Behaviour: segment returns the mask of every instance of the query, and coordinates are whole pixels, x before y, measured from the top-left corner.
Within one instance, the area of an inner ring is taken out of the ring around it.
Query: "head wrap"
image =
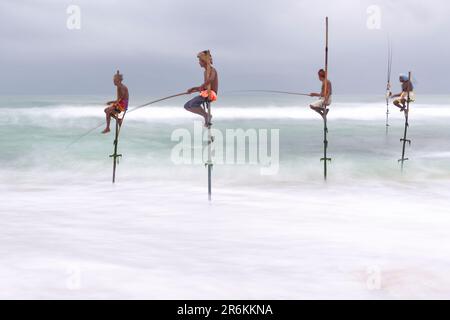
[[[121,82],[123,80],[123,76],[119,71],[118,69],[116,73],[114,76],[115,77],[117,77]]]
[[[211,54],[209,50],[205,50],[199,53],[198,52],[197,58],[201,59],[204,62],[208,64],[212,64],[213,63]]]

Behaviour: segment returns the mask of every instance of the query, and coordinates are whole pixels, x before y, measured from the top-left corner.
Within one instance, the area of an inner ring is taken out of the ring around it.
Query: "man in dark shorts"
[[[202,105],[209,100],[211,102],[217,101],[218,85],[218,75],[216,69],[212,65],[212,57],[209,50],[206,50],[201,52],[197,56],[200,66],[205,69],[204,74],[204,82],[201,86],[188,89],[186,93],[200,92],[200,95],[195,97],[186,103],[183,107],[188,111],[200,115],[204,118],[205,127],[209,127],[211,124],[211,120],[212,116],[208,118],[208,113],[203,109]],[[208,95],[208,90],[209,92],[209,98]]]

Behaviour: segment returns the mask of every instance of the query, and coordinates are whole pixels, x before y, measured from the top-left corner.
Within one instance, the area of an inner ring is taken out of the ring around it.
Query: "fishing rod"
[[[229,91],[232,92],[258,92],[271,93],[284,94],[302,96],[311,96],[310,94],[293,92],[286,91],[272,90],[264,90],[259,89],[255,90],[239,90]]]
[[[329,34],[328,29],[328,17],[326,17],[326,35],[325,58],[325,75],[324,96],[323,109],[324,131],[324,154],[321,160],[324,165],[324,179],[326,182],[328,174],[328,170],[327,165],[332,159],[327,156],[328,141],[327,138],[328,129],[327,124],[327,105],[328,81],[328,38]]]
[[[405,152],[406,144],[407,142],[410,146],[411,144],[411,140],[407,138],[407,132],[409,125],[409,113],[410,99],[411,77],[411,72],[409,72],[408,77],[408,89],[407,94],[406,109],[404,110],[405,116],[405,120],[404,133],[403,138],[400,139],[400,141],[403,145],[402,146],[402,154],[401,159],[398,160],[398,162],[401,162],[401,169],[403,173],[404,163],[404,162],[409,160],[409,158],[405,158]]]
[[[184,95],[188,95],[190,93],[184,92],[183,93],[179,93],[155,100],[139,106],[127,112],[129,113],[133,112],[144,107],[160,102]],[[85,133],[80,136],[70,143],[66,148],[71,146],[79,141],[97,129],[104,125],[103,121],[96,126],[89,130]],[[120,127],[119,130],[120,132]]]
[[[117,153],[118,149],[119,135],[123,126],[124,119],[127,113],[131,113],[137,110],[147,106],[153,104],[166,100],[187,94],[186,92],[185,92],[158,99],[150,102],[136,107],[128,112],[125,110],[123,115],[120,121],[119,120],[119,115],[115,116],[118,118],[115,118],[116,122],[115,130],[114,149],[113,154],[108,157],[113,158],[113,168],[112,183],[115,183],[116,173],[117,164],[119,163],[119,159],[122,158],[122,154]]]
[[[152,101],[142,105],[136,107],[129,111],[128,113],[131,113],[137,110],[150,105],[167,100],[177,97],[191,94],[187,92],[182,92],[184,93],[179,93],[162,98]]]
[[[388,39],[388,63],[387,77],[386,98],[386,133],[387,135],[390,124],[389,126],[389,113],[390,115],[389,108],[389,99],[391,95],[391,81],[392,61],[393,56],[391,42],[389,38]]]

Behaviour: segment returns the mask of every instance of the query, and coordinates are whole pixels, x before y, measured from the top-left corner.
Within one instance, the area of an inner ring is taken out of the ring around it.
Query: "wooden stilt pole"
[[[113,154],[108,157],[113,158],[113,168],[112,183],[115,183],[116,177],[116,168],[120,157],[121,159],[122,155],[117,153],[118,149],[118,143],[120,128],[119,121],[120,120],[116,119],[115,132],[114,149]]]
[[[213,166],[212,159],[212,147],[213,139],[211,131],[211,128],[212,124],[208,124],[208,160],[206,164],[207,165],[208,173],[208,200],[211,201],[212,199],[212,170]],[[211,103],[208,101],[206,104],[208,114],[208,118],[211,119]]]
[[[212,62],[210,54],[208,50],[207,53],[206,79],[208,80],[207,93],[207,97],[205,102],[205,106],[208,119],[207,120],[208,140],[207,144],[208,152],[208,159],[205,165],[208,171],[208,200],[211,201],[212,199],[212,170],[213,166],[212,157],[212,144],[214,140],[211,130],[212,125],[211,120],[211,99],[210,101],[211,93],[211,85],[210,81],[211,73],[211,64]]]
[[[389,128],[389,113],[390,115],[389,106],[389,100],[391,93],[391,80],[392,60],[392,49],[390,40],[388,40],[388,66],[387,77],[386,98],[386,134],[388,134]]]
[[[325,58],[325,77],[324,96],[323,109],[324,131],[324,155],[322,159],[321,157],[321,161],[323,161],[324,167],[324,179],[326,182],[328,175],[328,170],[327,166],[329,161],[331,161],[331,158],[328,158],[327,153],[328,143],[327,136],[328,132],[327,121],[327,112],[328,114],[327,107],[327,97],[326,95],[328,91],[328,17],[326,17],[326,35]]]
[[[328,131],[327,124],[326,115],[324,118],[324,142],[323,140],[324,146],[324,155],[321,159],[324,165],[324,179],[326,182],[328,175],[328,170],[327,165],[332,159],[327,157],[327,150],[328,144],[327,135]]]

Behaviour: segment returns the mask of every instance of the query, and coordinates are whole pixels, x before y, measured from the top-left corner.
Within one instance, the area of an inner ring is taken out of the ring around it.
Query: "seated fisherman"
[[[218,86],[218,75],[216,69],[212,65],[212,57],[209,50],[201,51],[197,56],[200,66],[205,69],[204,74],[204,82],[201,86],[188,89],[186,93],[200,92],[200,95],[195,97],[186,103],[184,106],[185,109],[193,113],[201,115],[204,119],[205,127],[211,126],[211,120],[212,116],[208,118],[208,113],[202,108],[202,104],[208,101],[212,102],[217,100]],[[210,94],[208,98],[208,91],[210,91]]]
[[[332,85],[330,81],[326,78],[325,70],[321,69],[318,72],[319,79],[322,83],[321,92],[319,93],[311,93],[310,96],[313,97],[319,97],[319,99],[315,102],[310,105],[310,108],[318,113],[323,117],[327,115],[329,110],[327,107],[331,105],[332,99],[331,100],[332,90]]]
[[[401,112],[405,111],[407,107],[408,97],[409,95],[409,102],[414,102],[415,98],[414,87],[408,76],[407,76],[403,74],[401,75],[400,75],[399,79],[402,84],[402,92],[391,96],[393,98],[398,98],[393,101],[394,105],[398,107],[399,108]]]
[[[122,82],[123,80],[123,75],[119,71],[114,75],[113,82],[117,89],[117,100],[107,102],[108,107],[104,111],[106,115],[106,128],[101,132],[104,134],[110,132],[110,125],[111,117],[119,121],[119,125],[123,124],[122,123],[122,119],[119,119],[119,114],[126,111],[128,107],[129,94],[128,89]]]

